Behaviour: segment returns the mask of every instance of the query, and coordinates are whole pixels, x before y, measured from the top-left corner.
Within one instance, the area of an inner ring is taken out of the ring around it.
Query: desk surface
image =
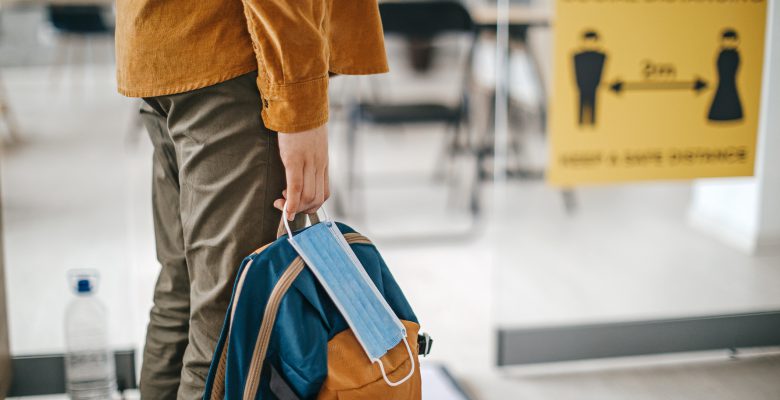
[[[536,6],[516,5],[510,5],[508,19],[510,25],[546,26],[551,24],[553,17],[553,13],[551,9]],[[472,17],[476,24],[485,26],[488,25],[496,25],[498,17],[498,13],[497,6],[493,4],[487,5],[473,5],[469,7]]]

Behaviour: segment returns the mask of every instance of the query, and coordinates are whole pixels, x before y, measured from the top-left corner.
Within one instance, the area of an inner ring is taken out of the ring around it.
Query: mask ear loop
[[[288,239],[291,239],[293,236],[289,223],[288,218],[287,204],[286,201],[282,209],[282,220],[288,235]]]
[[[371,360],[379,365],[383,378],[388,385],[392,387],[398,386],[402,384],[412,377],[415,371],[415,364],[414,357],[411,350],[410,346],[406,337],[404,337],[403,340],[407,350],[411,364],[411,369],[407,376],[396,382],[391,382],[388,377],[384,368],[381,358],[376,360]]]
[[[288,235],[288,238],[292,238],[293,236],[289,223],[288,218],[287,204],[286,201],[282,209],[282,220]],[[322,205],[317,212],[322,211],[324,218],[323,220],[328,221],[332,221]]]

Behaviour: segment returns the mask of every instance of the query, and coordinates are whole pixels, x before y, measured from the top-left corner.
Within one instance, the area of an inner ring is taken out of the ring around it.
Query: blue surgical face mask
[[[288,240],[320,282],[349,325],[370,360],[379,365],[384,379],[389,386],[399,386],[413,375],[415,366],[414,358],[407,340],[405,327],[392,310],[373,282],[333,221],[328,219],[326,214],[325,220],[293,236],[287,226]],[[396,382],[391,382],[388,378],[380,358],[402,341],[405,343],[411,362],[411,370],[407,376]],[[283,219],[287,225],[286,212]]]

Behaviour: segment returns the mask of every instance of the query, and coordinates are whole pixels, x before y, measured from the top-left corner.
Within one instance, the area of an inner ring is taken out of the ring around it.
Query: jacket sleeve
[[[257,84],[263,99],[262,117],[266,127],[273,130],[288,133],[312,129],[325,124],[328,119],[328,69],[327,0],[242,0],[250,34],[258,64]]]

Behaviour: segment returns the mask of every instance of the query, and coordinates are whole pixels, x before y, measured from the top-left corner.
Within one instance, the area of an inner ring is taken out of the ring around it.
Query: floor
[[[432,179],[443,136],[436,126],[387,135],[373,129],[361,134],[363,189],[360,215],[345,220],[375,239],[426,329],[437,340],[430,362],[445,363],[477,399],[780,399],[780,358],[776,355],[760,355],[731,360],[723,353],[704,360],[673,357],[660,364],[642,357],[618,368],[602,361],[557,365],[542,371],[528,367],[509,370],[494,369],[495,328],[780,309],[780,256],[754,258],[733,250],[687,224],[688,183],[661,183],[577,189],[575,213],[566,213],[560,193],[538,181],[510,182],[504,185],[482,187],[487,214],[476,223],[465,214],[456,190],[453,201],[445,186]],[[53,74],[49,67],[4,67],[0,73],[23,131],[24,143],[3,149],[0,161],[12,352],[16,354],[62,352],[62,318],[69,293],[67,270],[92,267],[101,273],[99,295],[109,309],[114,347],[141,347],[156,272],[150,212],[150,145],[134,122],[138,102],[115,95],[111,65],[85,65]],[[334,165],[344,165],[340,144],[342,127],[336,119],[332,125]],[[427,86],[394,89],[410,95],[440,87],[447,76],[426,80]],[[345,78],[333,90],[356,83]],[[334,167],[334,182],[344,172]],[[530,142],[544,145],[538,136]]]
[[[693,399],[746,400],[771,400],[780,398],[780,385],[777,378],[780,373],[780,355],[733,360],[719,359],[687,363],[678,361],[658,366],[637,366],[608,369],[601,368],[590,371],[563,372],[559,371],[536,374],[507,374],[500,377],[485,378],[472,387],[478,394],[477,399],[570,400],[689,400]]]
[[[693,399],[744,400],[776,400],[780,395],[780,387],[777,383],[777,377],[780,372],[780,354],[731,360],[722,359],[684,363],[679,362],[658,366],[636,366],[613,369],[604,368],[588,371],[561,371],[541,373],[508,373],[485,376],[460,378],[460,384],[453,389],[451,381],[436,368],[424,368],[423,400],[547,400],[551,399],[560,400],[689,400]],[[24,397],[30,400],[66,400],[64,395]],[[122,400],[139,400],[138,391],[127,391]]]

